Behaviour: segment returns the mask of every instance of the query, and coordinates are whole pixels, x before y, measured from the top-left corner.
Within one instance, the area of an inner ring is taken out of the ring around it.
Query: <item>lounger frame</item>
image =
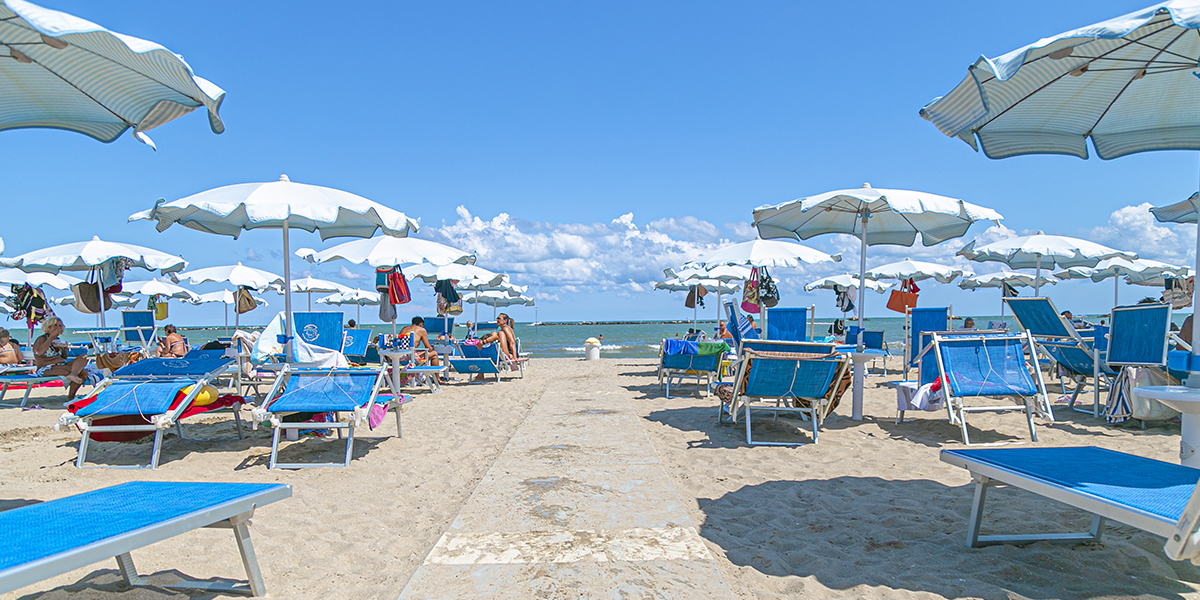
[[[267,396],[268,400],[255,413],[255,427],[261,421],[269,421],[273,428],[271,451],[268,469],[282,468],[293,469],[328,467],[348,467],[352,459],[355,427],[363,421],[376,402],[379,392],[388,376],[386,367],[377,370],[369,401],[363,405],[346,421],[340,421],[340,411],[324,411],[334,413],[335,421],[319,423],[309,422],[284,422],[280,418],[283,413],[270,412],[271,405],[277,398],[278,389],[294,374],[329,375],[362,375],[376,370],[372,369],[293,369],[288,365],[282,370]],[[281,433],[290,429],[296,430],[309,429],[333,429],[341,439],[343,429],[347,432],[344,461],[340,463],[278,463],[278,453]],[[394,409],[397,426],[397,436],[402,437],[401,410],[403,400],[394,390],[392,398],[387,404]]]
[[[671,398],[670,394],[671,378],[678,379],[678,385],[682,386],[684,378],[696,380],[697,391],[704,391],[703,395],[707,398],[715,376],[719,375],[723,354],[703,355],[666,355],[665,350],[667,341],[665,338],[660,345],[660,361],[658,371],[658,378],[659,386],[664,388],[665,398]],[[686,356],[690,358],[686,366],[667,366],[674,356]]]
[[[0,573],[0,593],[4,593],[111,558],[116,559],[120,573],[127,584],[136,588],[153,585],[138,576],[130,552],[202,527],[232,529],[248,581],[233,583],[184,580],[176,584],[161,587],[262,596],[265,592],[265,586],[249,534],[250,521],[257,507],[288,498],[292,495],[290,484],[279,484],[266,490],[130,532],[108,538],[95,543],[43,559],[16,566]]]
[[[802,446],[807,442],[778,442],[754,441],[752,434],[752,412],[771,412],[776,421],[779,413],[796,413],[811,423],[812,444],[818,443],[819,426],[823,423],[828,403],[829,387],[818,397],[797,396],[790,393],[783,396],[763,396],[742,394],[743,382],[753,365],[751,359],[758,361],[784,360],[793,361],[798,359],[785,359],[755,355],[755,351],[799,352],[812,353],[815,348],[825,348],[833,352],[834,345],[809,342],[786,342],[762,340],[746,340],[753,343],[744,350],[735,367],[736,375],[734,379],[735,393],[728,410],[721,403],[718,421],[736,423],[740,415],[744,418],[747,444],[753,446]],[[836,389],[850,366],[848,361],[836,355],[825,358],[801,359],[807,360],[838,363],[833,373],[830,386]],[[807,400],[810,406],[806,408],[787,405],[786,402],[795,399]],[[751,406],[751,401],[756,400],[774,401],[774,406]]]
[[[36,386],[55,381],[61,381],[64,387],[69,384],[62,376],[50,376],[42,377],[32,376],[32,368],[30,374],[22,374],[0,375],[0,406],[13,407],[25,407],[30,396],[32,390]],[[4,398],[10,385],[18,384],[25,385],[25,392],[20,403],[3,402]]]
[[[92,425],[93,418],[105,418],[114,415],[90,416],[71,418],[60,418],[56,427],[73,424],[79,428],[82,434],[75,466],[79,468],[147,469],[156,469],[159,463],[164,432],[174,426],[179,437],[184,439],[180,417],[192,404],[196,397],[206,385],[232,368],[234,363],[227,364],[193,380],[191,390],[176,407],[161,415],[146,415],[151,422],[144,424],[114,425]],[[149,465],[85,465],[91,432],[135,432],[149,431],[154,433],[154,437]],[[181,376],[152,375],[124,377],[112,376],[101,382],[89,393],[89,397],[96,395],[114,383],[121,381],[145,381],[150,382],[163,379],[177,379]],[[238,439],[244,438],[239,405],[234,405],[232,410]]]
[[[1013,312],[1013,317],[1024,330],[1032,334],[1037,343],[1030,347],[1030,356],[1035,359],[1038,351],[1048,359],[1069,373],[1076,383],[1067,408],[1099,418],[1101,413],[1100,403],[1101,381],[1111,384],[1111,378],[1116,373],[1111,373],[1100,357],[1101,352],[1096,349],[1096,339],[1090,346],[1074,327],[1061,316],[1050,299],[1045,297],[1033,297],[1029,298],[1003,298]],[[1022,321],[1020,314],[1024,309],[1017,308],[1023,304],[1031,305],[1045,304],[1049,314],[1053,314],[1054,323],[1062,329],[1058,332],[1046,331],[1039,332],[1036,323],[1026,323]],[[1091,410],[1075,407],[1087,377],[1093,377],[1093,406]],[[1079,366],[1060,360],[1065,354],[1056,355],[1054,350],[1064,353],[1074,351],[1083,353],[1090,359],[1091,369],[1086,371]]]

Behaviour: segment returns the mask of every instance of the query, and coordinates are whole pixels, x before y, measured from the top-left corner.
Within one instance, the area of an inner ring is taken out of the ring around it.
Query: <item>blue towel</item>
[[[699,343],[694,341],[690,341],[669,339],[665,341],[664,354],[669,356],[678,355],[699,355]]]

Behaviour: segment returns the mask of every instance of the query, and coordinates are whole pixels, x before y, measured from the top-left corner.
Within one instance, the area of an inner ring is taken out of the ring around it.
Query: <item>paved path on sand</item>
[[[621,387],[613,361],[596,361],[584,376],[556,383],[539,399],[455,519],[403,590],[400,599],[485,597],[498,598],[586,598],[640,597],[731,600],[733,596],[685,509],[631,405],[631,393]],[[480,402],[488,402],[486,387],[480,385]]]

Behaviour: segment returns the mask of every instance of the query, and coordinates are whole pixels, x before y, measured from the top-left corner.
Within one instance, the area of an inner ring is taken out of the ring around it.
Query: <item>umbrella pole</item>
[[[862,420],[863,394],[865,371],[864,337],[863,333],[865,312],[865,283],[867,240],[867,230],[869,215],[868,209],[864,206],[862,210],[861,233],[860,270],[859,301],[859,332],[857,337],[856,352],[852,354],[853,370],[852,420]]]
[[[228,304],[223,303],[224,309],[224,314],[225,332],[227,337],[230,337],[230,333],[228,319]]]
[[[722,302],[721,301],[721,289],[719,284],[717,290],[717,304],[716,309],[717,313],[716,318],[718,325],[716,333],[719,342],[719,326],[721,319]]]
[[[312,292],[310,289],[307,293],[307,309],[310,313],[312,311],[311,304],[312,300],[311,299]]]
[[[357,304],[357,315],[356,324],[362,322],[361,319],[361,304]]]
[[[478,305],[479,291],[477,288],[474,292],[475,305],[474,308],[474,318],[476,326],[478,326]]]
[[[1034,283],[1035,291],[1035,297],[1040,297],[1040,284],[1041,260],[1042,256],[1039,254],[1037,255],[1036,272]]]
[[[1192,363],[1200,359],[1195,357],[1200,357],[1200,315],[1197,306],[1200,305],[1200,295],[1196,295],[1196,291],[1200,291],[1200,286],[1193,293],[1193,304],[1191,358],[1189,361],[1188,370],[1190,374],[1193,370]],[[1187,386],[1190,388],[1200,388],[1200,375],[1190,375],[1187,379]],[[1197,237],[1197,247],[1198,253],[1196,258],[1197,264],[1197,277],[1200,277],[1200,230],[1198,230]],[[1184,276],[1186,279],[1186,272]]]
[[[284,329],[285,341],[284,345],[285,361],[289,363],[293,361],[292,346],[292,314],[291,291],[290,268],[289,225],[289,217],[283,218],[283,255],[285,276],[285,320]]]
[[[1114,276],[1114,307],[1119,306],[1119,276]]]

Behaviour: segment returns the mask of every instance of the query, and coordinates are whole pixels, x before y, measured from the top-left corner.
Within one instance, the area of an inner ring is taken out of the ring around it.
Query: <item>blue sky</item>
[[[197,112],[152,132],[158,152],[126,136],[108,146],[66,131],[31,130],[2,133],[5,217],[0,230],[8,255],[96,236],[180,253],[196,267],[241,262],[280,272],[278,232],[248,231],[238,241],[175,227],[160,235],[149,222],[126,223],[126,217],[161,198],[174,199],[222,185],[279,178],[346,189],[421,218],[423,236],[478,251],[480,266],[506,272],[538,294],[541,320],[687,318],[682,295],[648,291],[660,271],[731,240],[747,239],[752,208],[869,182],[876,187],[911,188],[955,197],[999,210],[1008,229],[1084,236],[1156,259],[1194,262],[1195,228],[1153,225],[1138,205],[1177,202],[1196,190],[1200,160],[1195,152],[1160,152],[1107,161],[1040,156],[991,161],[919,118],[919,107],[955,86],[978,55],[996,56],[1046,36],[1139,9],[1145,1],[852,3],[755,2],[456,3],[164,2],[54,0],[42,4],[163,45],[184,56],[198,73],[226,89],[224,135],[213,135]],[[832,292],[802,293],[803,282],[857,266],[856,240],[828,236],[807,243],[827,251],[844,251],[845,266],[778,273],[785,305],[818,305],[818,315],[834,313]],[[999,294],[931,284],[923,288],[922,305],[952,304],[959,314],[996,314]],[[1112,285],[1070,282],[1053,289],[1056,303],[1082,314],[1111,307]],[[872,247],[869,267],[910,256],[949,262],[955,250],[977,235],[1009,235],[977,225],[961,240],[930,248]],[[295,261],[292,270],[360,286],[367,268],[335,263],[314,267]],[[173,321],[190,324],[220,320],[219,307],[173,307]],[[432,311],[430,287],[417,283],[417,299],[407,313]],[[314,234],[293,233],[292,247],[329,247]],[[88,325],[92,318],[62,309],[69,325]],[[867,315],[887,314],[878,295],[868,300]],[[1123,300],[1146,296],[1149,289],[1124,288]],[[532,320],[534,309],[512,309],[517,320]],[[251,322],[266,322],[270,310],[246,315]]]

